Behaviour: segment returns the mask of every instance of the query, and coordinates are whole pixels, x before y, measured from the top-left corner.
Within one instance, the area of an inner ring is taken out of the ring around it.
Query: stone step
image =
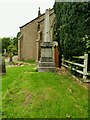
[[[56,72],[55,67],[40,67],[39,65],[38,70],[40,72],[55,72],[55,70]]]
[[[40,62],[53,62],[53,61],[52,57],[41,57],[40,60]]]
[[[55,67],[55,66],[54,62],[39,62],[39,67]]]

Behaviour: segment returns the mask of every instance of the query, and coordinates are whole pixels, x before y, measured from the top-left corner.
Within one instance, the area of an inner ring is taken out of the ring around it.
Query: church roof
[[[35,18],[29,22],[18,28],[22,28],[35,20],[44,15],[46,14],[44,13],[39,16]],[[52,9],[54,8],[50,9],[50,11],[54,10]],[[44,19],[43,18],[43,20],[44,20]],[[40,20],[40,22],[41,22],[41,21]]]

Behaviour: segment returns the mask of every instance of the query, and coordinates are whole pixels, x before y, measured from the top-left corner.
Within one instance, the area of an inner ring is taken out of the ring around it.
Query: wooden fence
[[[90,82],[90,80],[87,79],[87,76],[90,76],[90,71],[87,71],[88,69],[87,70],[88,66],[88,54],[85,53],[84,56],[73,56],[74,59],[83,59],[83,64],[77,63],[71,61],[65,60],[63,56],[62,57],[62,65],[65,67],[70,69],[83,75],[83,81],[86,82]],[[83,70],[79,70],[77,69],[79,68],[74,66],[78,66],[82,68],[83,68]]]

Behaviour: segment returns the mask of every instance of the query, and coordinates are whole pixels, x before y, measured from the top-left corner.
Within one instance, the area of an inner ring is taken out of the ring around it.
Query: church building
[[[35,60],[37,59],[37,40],[40,39],[40,41],[38,41],[39,43],[42,42],[43,38],[43,33],[44,23],[45,13],[43,14],[40,13],[40,9],[39,7],[38,13],[38,17],[37,17],[24,25],[20,27],[21,36],[20,37],[18,43],[18,56],[20,60],[26,60],[30,59]],[[54,9],[52,9],[54,8],[50,9],[50,16],[51,32],[51,41],[52,39],[52,35],[54,20],[55,15],[54,13]]]
[[[43,39],[44,22],[45,18],[45,13],[43,14],[41,14],[40,9],[39,7],[38,13],[38,17],[37,17],[24,25],[20,27],[20,31],[21,35],[18,41],[18,56],[19,60],[34,60],[38,62],[40,59],[40,44],[42,43]],[[53,42],[53,28],[55,19],[55,15],[53,7],[52,9],[49,9],[50,17],[50,38],[52,44]]]

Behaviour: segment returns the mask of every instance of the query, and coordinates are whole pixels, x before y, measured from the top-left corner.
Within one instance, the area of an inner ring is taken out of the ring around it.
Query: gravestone
[[[49,9],[46,9],[45,15],[44,28],[43,37],[44,35],[43,40],[43,42],[41,44],[41,55],[40,60],[38,66],[38,71],[42,72],[47,71],[54,72],[55,70],[55,65],[53,61],[53,54],[52,47],[53,47],[50,41],[51,41],[50,38],[50,22]]]
[[[15,62],[19,61],[18,60],[18,55],[17,57],[16,55],[12,57],[12,61]]]
[[[6,71],[5,58],[4,57],[0,57],[0,74],[5,74],[6,72]]]

